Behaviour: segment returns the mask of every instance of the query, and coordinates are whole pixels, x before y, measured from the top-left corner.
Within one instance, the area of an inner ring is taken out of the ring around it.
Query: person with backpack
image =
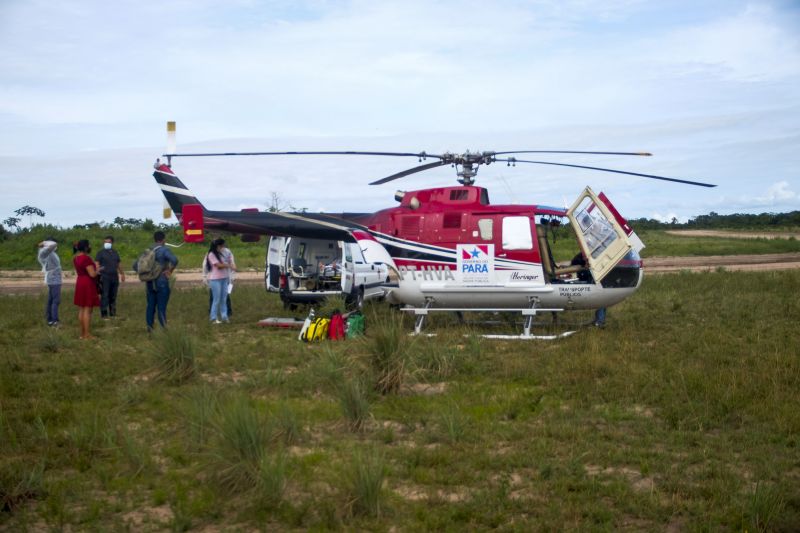
[[[165,245],[165,233],[159,230],[154,233],[154,244],[139,257],[133,267],[138,274],[140,281],[146,282],[146,291],[147,301],[146,318],[147,328],[150,333],[153,329],[155,316],[157,311],[159,323],[162,327],[166,327],[167,321],[166,313],[170,294],[169,278],[178,264],[178,260],[175,256]]]
[[[96,254],[95,260],[98,265],[98,273],[100,277],[101,303],[100,307],[102,319],[106,320],[112,317],[116,316],[116,301],[120,282],[125,282],[125,274],[121,267],[121,260],[119,254],[113,248],[114,237],[110,235],[105,237],[103,249]]]

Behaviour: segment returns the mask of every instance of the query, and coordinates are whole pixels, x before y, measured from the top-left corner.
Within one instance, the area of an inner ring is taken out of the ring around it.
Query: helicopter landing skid
[[[523,340],[554,340],[572,335],[576,331],[568,331],[555,335],[531,335],[531,329],[535,316],[540,312],[551,312],[553,313],[565,311],[563,308],[539,308],[534,306],[527,308],[433,308],[428,306],[433,302],[428,301],[425,307],[407,307],[401,308],[402,311],[413,312],[415,316],[415,324],[413,336],[422,334],[422,329],[425,319],[430,312],[455,312],[459,313],[468,312],[506,312],[519,313],[524,317],[523,330],[523,334],[517,335],[485,334],[480,336],[485,338],[496,339]],[[432,336],[435,334],[424,334],[428,336]]]

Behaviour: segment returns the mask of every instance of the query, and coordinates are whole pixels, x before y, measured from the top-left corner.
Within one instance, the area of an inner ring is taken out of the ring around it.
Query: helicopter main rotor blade
[[[419,172],[449,164],[447,161],[442,160],[423,165],[406,170],[389,176],[370,183],[368,185],[378,185]]]
[[[652,154],[648,152],[622,152],[600,151],[568,151],[546,150],[523,150],[519,151],[510,151],[494,152],[495,155],[508,154],[531,153],[563,154],[576,154],[599,155],[619,155],[642,156],[652,156]]]
[[[559,166],[587,169],[643,177],[654,179],[706,187],[715,187],[718,185],[705,183],[666,177],[626,171],[597,167],[569,164],[540,161],[521,160],[514,158],[498,159],[496,161],[504,161],[510,163],[526,163]]]
[[[256,156],[279,155],[358,155],[391,156],[412,156],[422,159],[426,157],[441,157],[420,152],[418,153],[402,152],[384,152],[362,151],[281,151],[279,152],[226,152],[204,153],[170,153],[162,154],[163,157],[206,157],[229,156]]]

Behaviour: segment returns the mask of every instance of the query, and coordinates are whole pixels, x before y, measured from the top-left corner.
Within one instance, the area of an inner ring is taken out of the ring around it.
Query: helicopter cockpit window
[[[576,212],[576,219],[592,258],[598,258],[613,242],[619,238],[612,225],[599,208],[597,209],[591,198],[585,198]]]
[[[478,219],[478,226],[481,240],[489,241],[493,240],[493,219]]]
[[[530,226],[530,218],[523,216],[510,216],[503,218],[502,247],[505,250],[530,250],[533,246],[532,236]]]

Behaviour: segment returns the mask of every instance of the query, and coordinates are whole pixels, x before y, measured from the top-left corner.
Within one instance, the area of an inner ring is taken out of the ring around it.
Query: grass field
[[[463,335],[464,330],[444,316],[431,321],[435,338],[408,338],[411,322],[382,306],[367,308],[367,336],[361,340],[309,345],[295,340],[296,332],[259,328],[257,319],[284,314],[276,297],[253,285],[235,290],[233,324],[213,327],[206,322],[207,294],[202,288],[175,292],[169,307],[170,334],[148,337],[143,324],[144,296],[137,289],[121,293],[119,320],[93,323],[96,341],[80,341],[70,293],[64,294],[63,327],[56,332],[42,325],[43,296],[0,297],[0,530],[187,530],[191,528],[405,530],[423,529],[750,531],[797,531],[800,527],[800,303],[800,272],[718,273],[649,276],[638,293],[610,311],[606,329],[586,329],[558,342],[489,341]]]
[[[89,239],[93,247],[93,256],[100,248],[104,237],[111,233],[115,238],[115,248],[121,256],[123,268],[129,270],[140,252],[152,244],[152,232],[139,229],[119,229],[95,228],[87,230],[57,230],[46,227],[38,227],[31,231],[10,236],[8,240],[0,241],[0,270],[24,269],[37,271],[40,267],[36,260],[37,244],[52,234],[60,241],[59,253],[63,265],[71,266],[72,242],[84,238]],[[746,239],[711,237],[691,237],[671,235],[661,230],[645,230],[637,232],[647,246],[642,252],[642,257],[713,255],[758,254],[800,252],[800,241],[796,239]],[[209,232],[206,236],[206,243],[219,236],[224,237],[235,255],[239,269],[264,269],[266,236],[257,243],[242,243],[240,237]],[[179,269],[199,269],[204,256],[208,251],[208,243],[186,244],[172,249],[180,262]],[[579,249],[571,229],[564,227],[557,230],[553,253],[558,261],[569,261]],[[182,243],[182,234],[178,226],[171,226],[167,233],[167,242],[177,244]],[[759,232],[765,231],[760,228],[752,231]]]

